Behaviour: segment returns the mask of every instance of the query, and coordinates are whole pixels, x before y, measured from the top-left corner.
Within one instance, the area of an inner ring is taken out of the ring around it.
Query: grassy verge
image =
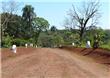
[[[100,47],[105,49],[110,50],[110,45],[101,45]]]
[[[110,45],[102,45],[99,47],[106,50],[110,50]],[[86,48],[86,46],[85,45],[81,45],[82,48]],[[92,48],[92,47],[91,46],[91,48]]]

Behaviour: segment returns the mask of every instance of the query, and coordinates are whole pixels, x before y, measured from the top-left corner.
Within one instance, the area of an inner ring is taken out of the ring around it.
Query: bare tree
[[[3,32],[6,27],[7,27],[7,23],[10,22],[14,22],[16,21],[12,21],[13,17],[12,14],[16,14],[18,10],[19,4],[13,0],[8,0],[10,1],[6,2],[5,1],[1,3],[2,7],[1,14],[0,13],[1,17],[1,37],[3,34]]]
[[[82,4],[82,8],[81,5],[79,9],[77,6],[77,8],[73,5],[72,4],[72,9],[70,9],[68,15],[70,16],[69,20],[68,18],[69,22],[67,21],[66,25],[67,24],[66,26],[68,26],[72,28],[73,26],[75,28],[76,26],[79,30],[80,40],[82,40],[83,35],[87,27],[92,26],[96,26],[98,22],[99,14],[100,16],[99,12],[99,8],[100,6],[98,1],[96,2],[83,2]]]
[[[3,41],[2,40],[2,36],[3,38],[5,28],[7,28],[8,21],[9,22],[15,22],[17,21],[12,21],[13,17],[13,14],[17,14],[17,12],[19,8],[18,8],[20,4],[14,1],[14,0],[10,0],[6,2],[6,1],[1,2],[1,7],[2,7],[0,15],[1,20],[0,18],[0,36],[1,40],[0,41]],[[0,42],[0,43],[1,43],[2,42]]]
[[[6,18],[4,20],[2,20],[1,24],[3,26],[7,22],[12,19],[13,17],[11,17],[11,14],[16,14],[18,10],[18,6],[20,5],[16,2],[14,0],[11,0],[7,2],[2,2],[2,13],[9,13],[9,14],[3,17],[3,18]],[[2,18],[2,17],[1,18]]]

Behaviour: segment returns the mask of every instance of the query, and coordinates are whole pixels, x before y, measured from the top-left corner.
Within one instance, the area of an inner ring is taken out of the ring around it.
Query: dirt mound
[[[110,51],[108,50],[103,49],[99,48],[95,49],[89,48],[78,48],[71,46],[63,46],[60,48],[65,49],[78,54],[89,57],[93,59],[97,62],[105,64],[110,64]]]

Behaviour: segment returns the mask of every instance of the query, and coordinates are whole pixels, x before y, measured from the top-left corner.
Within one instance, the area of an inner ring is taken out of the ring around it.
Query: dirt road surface
[[[14,54],[9,51],[11,50],[5,50],[4,54],[2,49],[2,78],[110,78],[110,76],[109,65],[106,65],[94,62],[95,61],[91,58],[84,56],[79,55],[74,53],[71,54],[69,51],[61,49],[53,48],[54,49],[50,48],[18,48],[17,54]]]

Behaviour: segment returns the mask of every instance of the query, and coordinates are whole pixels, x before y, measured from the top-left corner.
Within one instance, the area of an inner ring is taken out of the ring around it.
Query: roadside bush
[[[66,40],[63,44],[64,45],[72,45],[72,42],[70,41],[67,42]]]
[[[44,35],[40,35],[40,38],[39,36],[37,45],[43,47],[53,47],[53,43],[54,44],[52,40],[52,36]]]
[[[16,38],[18,39],[13,39],[13,44],[16,44],[18,46],[24,46],[28,41],[27,40]]]
[[[53,37],[54,46],[58,47],[59,46],[63,44],[64,42],[63,38],[61,36],[57,35]]]
[[[108,43],[102,45],[99,47],[110,50],[110,41],[109,39]]]
[[[13,39],[13,38],[8,35],[5,37],[4,36],[2,40],[1,43],[2,41],[1,46],[7,48],[11,47]]]

